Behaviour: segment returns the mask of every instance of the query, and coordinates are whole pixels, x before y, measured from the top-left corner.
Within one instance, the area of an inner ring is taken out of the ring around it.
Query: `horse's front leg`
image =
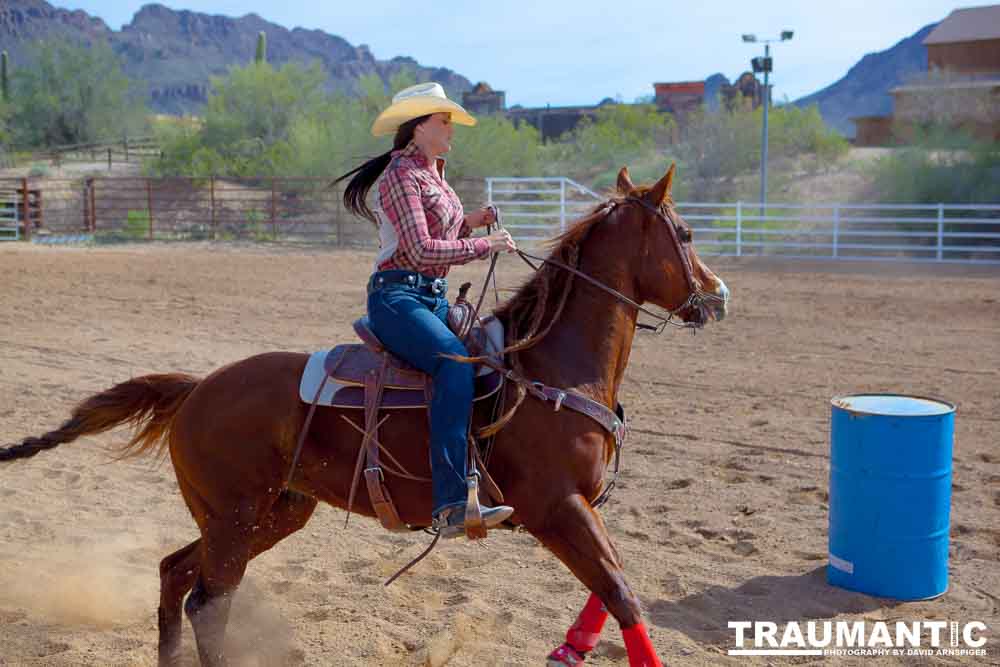
[[[593,593],[579,617],[567,634],[566,642],[549,656],[549,665],[573,665],[581,663],[585,654],[595,647],[608,612],[619,622],[629,659],[629,667],[660,667],[661,663],[655,653],[642,620],[639,601],[626,582],[619,555],[612,544],[602,520],[582,495],[573,495],[561,500],[535,527],[526,520],[526,527],[571,570],[578,579]]]

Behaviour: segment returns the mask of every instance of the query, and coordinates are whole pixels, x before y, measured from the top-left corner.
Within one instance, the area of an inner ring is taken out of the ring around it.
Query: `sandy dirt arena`
[[[1000,271],[846,265],[709,260],[733,293],[732,317],[699,333],[638,334],[621,395],[633,426],[625,449],[623,478],[604,513],[659,654],[670,665],[830,662],[836,664],[1000,664]],[[152,372],[185,371],[200,375],[254,353],[280,349],[306,352],[353,340],[349,322],[363,312],[364,283],[374,255],[360,252],[187,244],[81,248],[38,247],[20,243],[0,245],[0,445],[57,428],[76,402],[117,382]],[[343,529],[343,512],[322,505],[306,527],[251,563],[234,605],[228,641],[236,665],[540,665],[564,635],[588,596],[581,584],[528,534],[497,531],[483,545],[449,542],[387,590],[381,583],[428,544],[425,534],[392,535],[364,518]],[[26,461],[0,464],[0,665],[155,665],[160,558],[198,537],[168,464],[142,458],[112,463],[103,445],[125,442],[125,429],[59,446]],[[865,391],[931,395],[957,402],[949,592],[937,600],[899,604],[826,585],[830,397]],[[727,621],[806,621],[814,619],[985,621],[987,657],[909,658],[729,658],[735,639]],[[627,665],[620,631],[612,618],[587,665]],[[524,275],[513,258],[502,261],[501,285],[515,286]],[[485,262],[453,272],[452,284],[484,275]],[[185,620],[184,645],[190,664],[197,664],[190,625]]]

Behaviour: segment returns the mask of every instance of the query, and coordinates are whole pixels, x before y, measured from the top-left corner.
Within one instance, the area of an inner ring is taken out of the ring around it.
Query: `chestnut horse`
[[[315,412],[289,485],[284,486],[309,407],[299,399],[299,382],[309,355],[276,351],[227,365],[201,380],[180,373],[137,377],[84,400],[59,429],[0,450],[0,461],[28,457],[74,439],[129,423],[138,431],[122,449],[123,455],[169,451],[180,490],[202,536],[164,559],[160,563],[159,661],[162,666],[179,664],[183,609],[194,628],[199,656],[205,666],[225,663],[223,643],[231,599],[250,560],[306,525],[319,500],[345,509],[362,437],[341,418],[341,409],[325,407]],[[576,665],[596,644],[608,612],[620,623],[631,665],[660,665],[641,619],[640,603],[626,582],[619,556],[592,501],[600,494],[615,440],[590,417],[565,409],[559,411],[530,397],[523,401],[496,436],[489,460],[489,471],[516,512],[510,521],[525,528],[558,557],[592,594],[564,643],[549,656],[549,664]],[[652,187],[634,187],[625,168],[618,176],[618,195],[555,239],[551,259],[569,264],[636,303],[651,303],[676,313],[681,320],[697,325],[724,317],[729,293],[723,282],[701,263],[691,242],[691,231],[674,209],[670,193],[674,167]],[[535,345],[507,357],[524,377],[581,393],[614,409],[636,329],[638,308],[548,263],[495,313],[511,333],[543,321],[548,331]],[[429,476],[427,445],[427,420],[422,411],[396,410],[382,427],[381,441],[409,471]],[[412,526],[430,526],[430,484],[391,476],[387,481],[403,521]],[[374,517],[368,497],[359,493],[353,510]],[[490,407],[477,407],[474,423],[481,426],[490,420]],[[516,401],[518,387],[509,383],[504,390],[508,407]],[[709,305],[689,297],[695,292],[709,297]]]

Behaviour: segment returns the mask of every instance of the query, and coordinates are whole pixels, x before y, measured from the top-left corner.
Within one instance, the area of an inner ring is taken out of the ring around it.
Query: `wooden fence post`
[[[148,239],[153,240],[153,218],[152,195],[151,179],[145,179],[147,198],[148,222],[149,222],[148,233]]]
[[[210,201],[211,217],[212,239],[217,241],[217,223],[215,201],[215,177],[213,174],[210,178]]]
[[[276,179],[272,176],[271,190],[270,213],[271,224],[272,228],[273,240],[277,241],[278,236],[277,232],[276,215]]]
[[[85,178],[83,181],[82,202],[83,214],[83,226],[84,230],[89,231],[91,230],[90,214],[90,198],[89,194],[90,186],[90,178]]]
[[[91,224],[91,231],[96,233],[97,222],[96,213],[96,180],[91,179],[89,198],[91,210],[90,222]]]
[[[29,242],[31,239],[31,232],[32,218],[30,213],[29,200],[28,178],[22,178],[21,189],[23,208],[23,215],[25,238]]]

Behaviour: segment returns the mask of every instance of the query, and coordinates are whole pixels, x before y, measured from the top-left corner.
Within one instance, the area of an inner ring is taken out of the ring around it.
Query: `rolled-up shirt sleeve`
[[[380,181],[379,186],[380,205],[386,216],[394,227],[399,240],[397,252],[405,255],[409,262],[418,267],[444,266],[462,264],[488,256],[490,251],[489,242],[484,238],[460,238],[453,240],[435,239],[430,235],[421,197],[420,185],[416,177],[406,169],[390,169]],[[462,221],[462,232],[469,227]]]

